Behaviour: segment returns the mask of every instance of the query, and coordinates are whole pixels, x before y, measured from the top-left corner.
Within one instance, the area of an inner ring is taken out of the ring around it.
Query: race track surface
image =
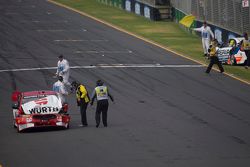
[[[42,167],[46,166],[117,167],[250,167],[250,90],[249,86],[213,70],[209,76],[204,73],[206,68],[145,42],[66,9],[59,7],[44,0],[0,0],[0,101],[0,164],[4,167]],[[94,90],[96,79],[103,79],[115,98],[115,104],[110,103],[108,118],[109,127],[96,128],[94,118],[96,105],[89,107],[87,112],[89,127],[83,128],[78,126],[80,122],[80,114],[73,94],[67,97],[70,107],[70,113],[72,118],[70,130],[47,129],[38,131],[30,131],[23,133],[17,133],[12,124],[11,93],[15,90],[26,91],[47,89],[51,90],[52,84],[56,81],[53,77],[59,54],[63,54],[72,66],[70,81],[77,80],[85,84],[90,93]]]

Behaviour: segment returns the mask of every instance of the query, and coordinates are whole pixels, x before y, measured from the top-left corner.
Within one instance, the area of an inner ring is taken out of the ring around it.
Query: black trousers
[[[101,100],[97,101],[96,116],[95,114],[96,124],[98,127],[100,123],[100,117],[102,113],[102,121],[104,126],[107,126],[107,117],[108,107],[109,105],[108,100]]]
[[[245,50],[245,53],[247,57],[247,61],[246,66],[250,67],[250,50]]]
[[[210,62],[207,68],[206,73],[209,73],[211,70],[213,65],[216,64],[217,64],[220,70],[220,72],[224,72],[224,67],[223,69],[222,65],[217,56],[211,56],[210,58]]]
[[[88,103],[86,103],[82,98],[80,101],[80,107],[81,119],[82,125],[88,125],[87,120],[86,110],[87,110]]]

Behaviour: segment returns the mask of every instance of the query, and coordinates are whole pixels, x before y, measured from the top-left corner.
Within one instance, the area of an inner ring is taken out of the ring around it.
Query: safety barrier
[[[138,15],[144,16],[146,18],[153,20],[159,20],[168,19],[172,18],[171,11],[171,7],[167,5],[156,5],[160,3],[154,3],[156,2],[155,0],[151,2],[152,1],[136,0],[97,0],[100,2],[109,5],[121,8],[129,12],[132,12]]]
[[[123,1],[124,0],[98,0],[99,2],[112,6],[120,8],[124,8],[122,7]]]

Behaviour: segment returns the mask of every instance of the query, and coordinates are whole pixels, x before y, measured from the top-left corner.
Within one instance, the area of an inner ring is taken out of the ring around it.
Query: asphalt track
[[[145,42],[71,11],[60,7],[43,0],[2,0],[0,4],[0,104],[0,164],[4,167],[35,167],[50,166],[115,167],[220,167],[250,167],[250,93],[250,86],[213,70],[210,75],[206,75],[204,67]],[[89,127],[85,128],[79,127],[80,115],[75,104],[74,94],[68,97],[72,119],[70,130],[59,130],[49,129],[19,133],[12,127],[11,92],[16,89],[22,91],[50,89],[55,81],[53,77],[58,54],[64,54],[71,64],[71,81],[78,80],[85,84],[91,93],[97,79],[103,79],[115,98],[116,104],[110,103],[108,122],[108,128],[101,127],[97,129],[94,120],[95,106],[88,108],[88,117]]]

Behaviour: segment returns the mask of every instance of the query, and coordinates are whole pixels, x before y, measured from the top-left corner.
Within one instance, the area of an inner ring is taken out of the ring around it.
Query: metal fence
[[[241,34],[244,32],[246,32],[250,33],[250,7],[243,7],[242,2],[244,0],[171,0],[171,2],[172,6],[187,14],[192,14],[198,18],[196,19],[201,21],[205,20],[210,23],[236,33]],[[245,0],[248,1],[250,6],[250,0]]]

